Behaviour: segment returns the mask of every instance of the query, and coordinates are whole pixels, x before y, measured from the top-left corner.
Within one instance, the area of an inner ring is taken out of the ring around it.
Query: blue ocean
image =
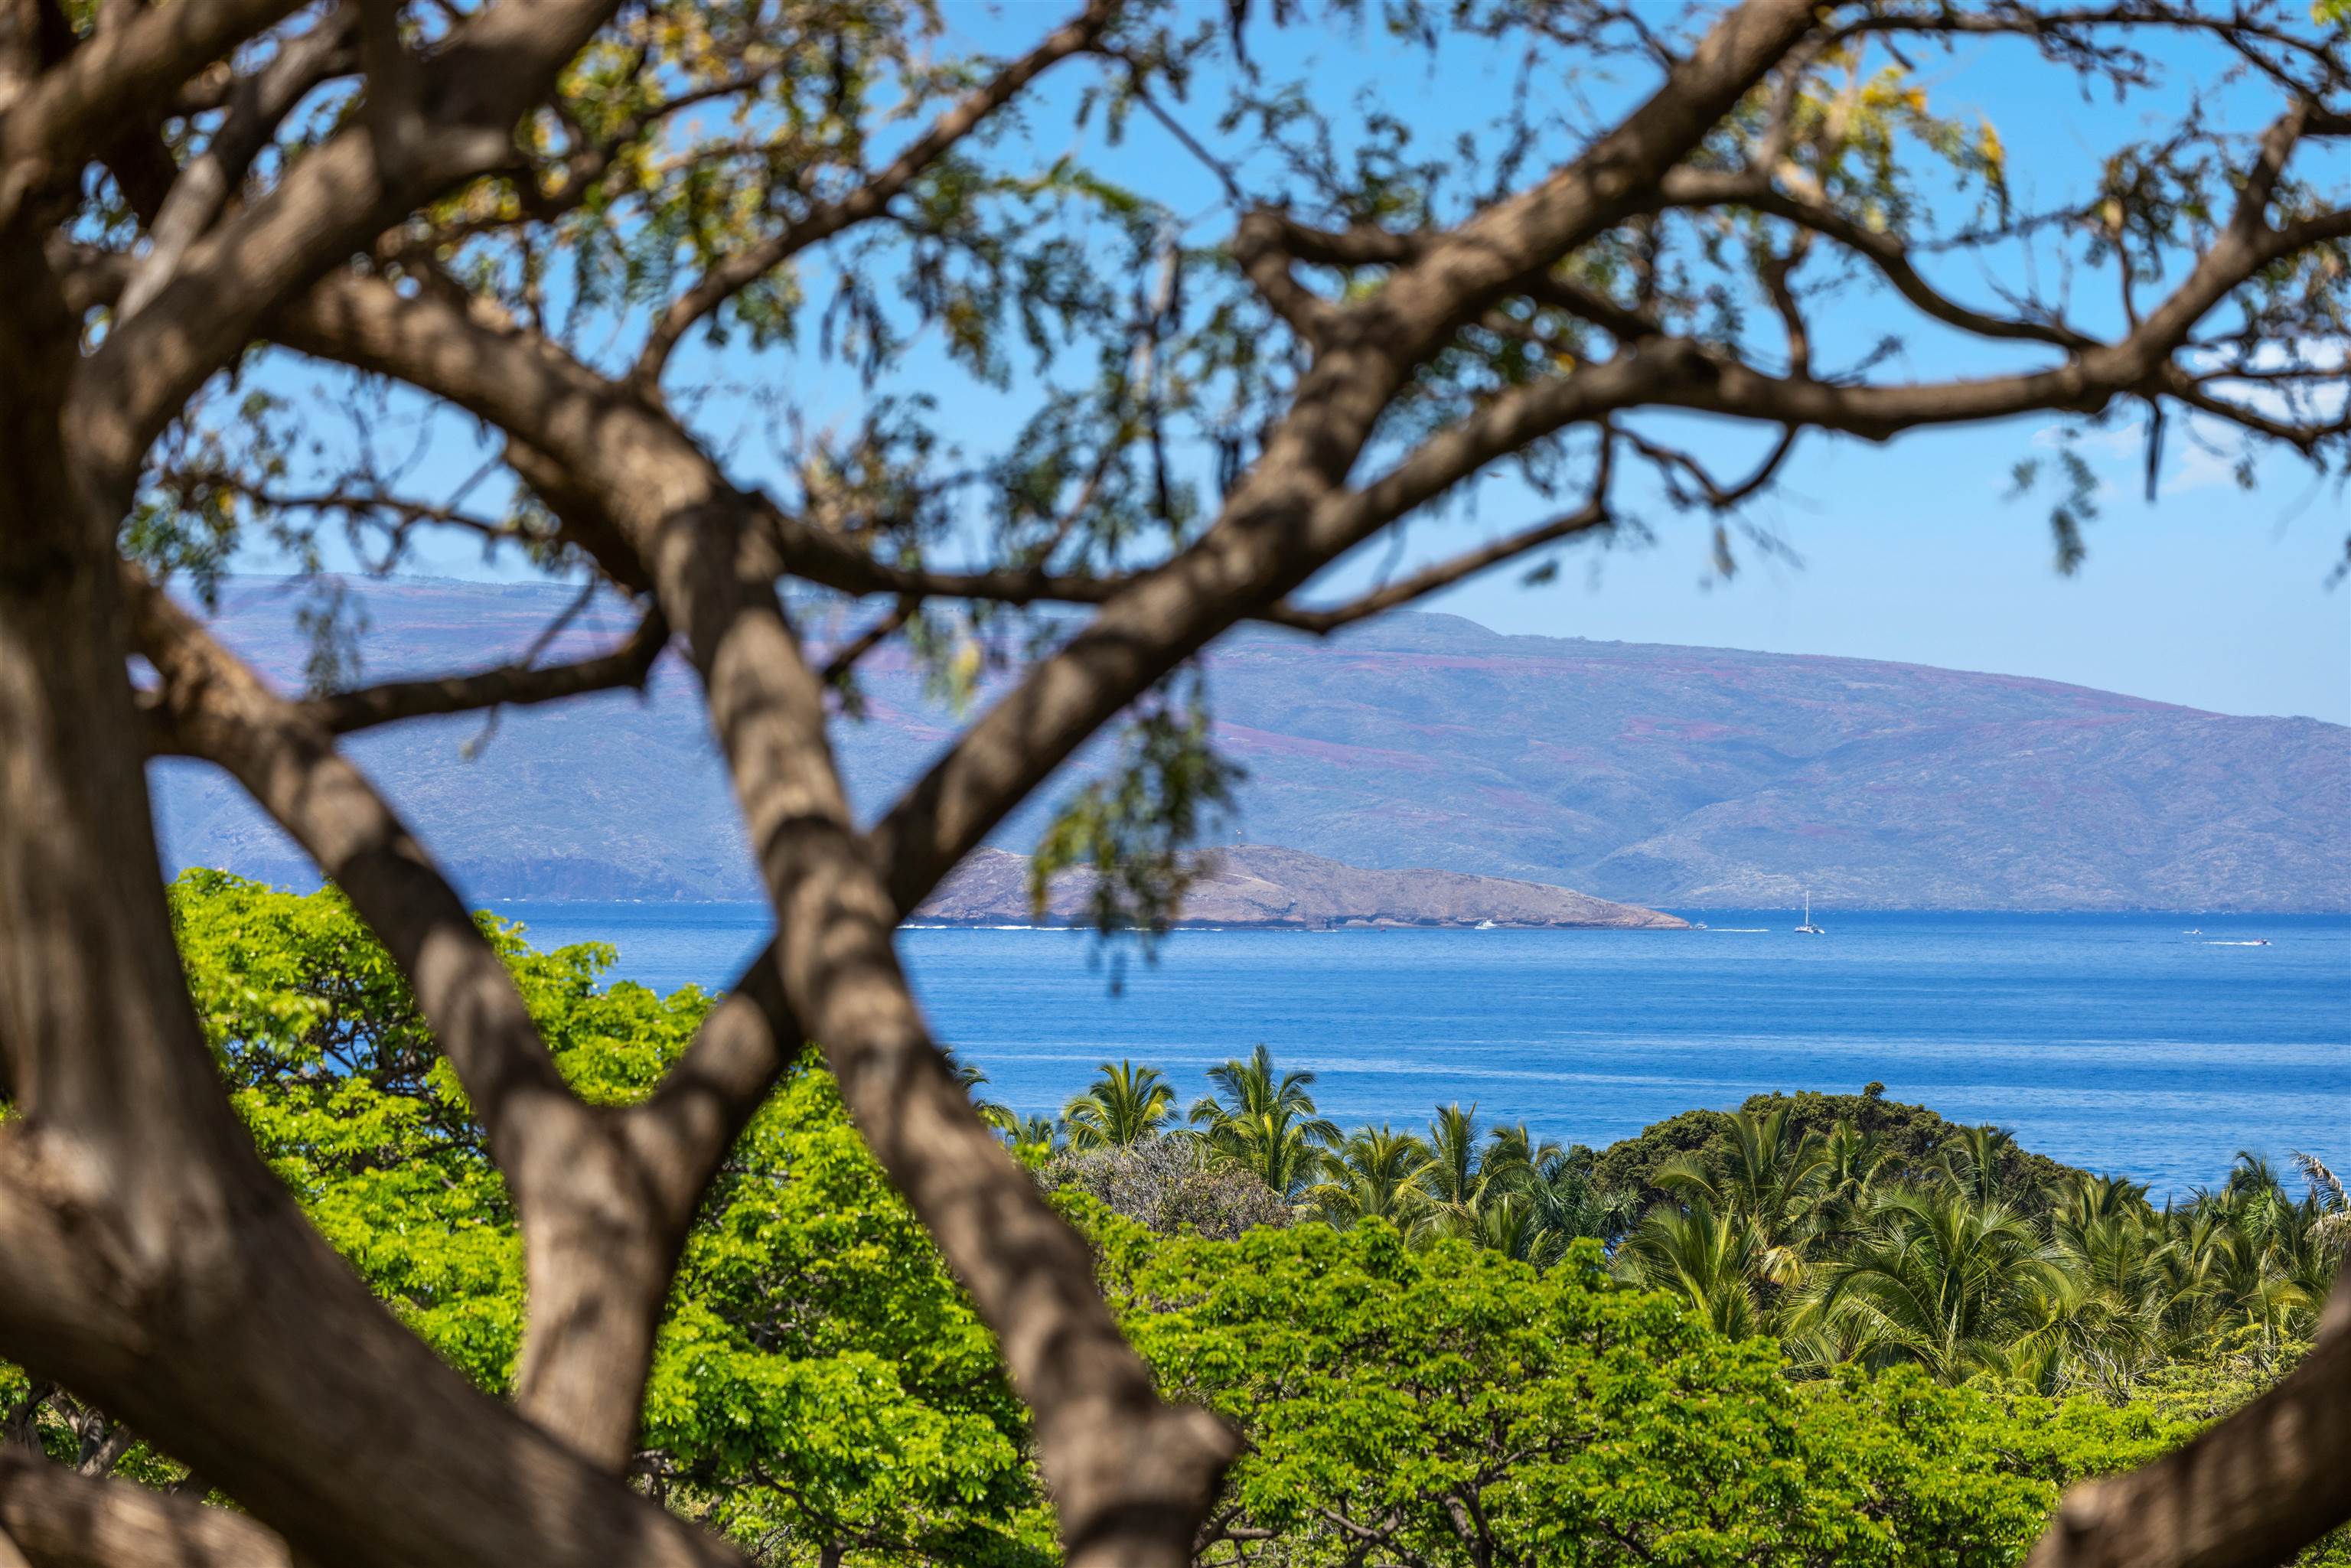
[[[911,929],[900,947],[939,1035],[989,1074],[988,1093],[1024,1112],[1056,1110],[1107,1059],[1134,1058],[1166,1071],[1188,1105],[1211,1065],[1266,1042],[1282,1067],[1313,1069],[1320,1108],[1342,1124],[1421,1124],[1437,1103],[1457,1102],[1562,1141],[1601,1145],[1689,1107],[1729,1108],[1760,1091],[1857,1091],[1869,1081],[1963,1123],[1994,1122],[2051,1157],[2149,1183],[2158,1197],[2220,1180],[2238,1151],[2313,1153],[2351,1166],[2351,917],[1821,913],[1828,936],[1794,935],[1792,912],[1679,912],[1709,928],[1685,932],[1530,931],[1176,932],[1153,960],[1073,931]],[[495,906],[543,946],[595,939],[618,948],[612,977],[668,988],[724,986],[767,936],[764,906],[512,903]]]

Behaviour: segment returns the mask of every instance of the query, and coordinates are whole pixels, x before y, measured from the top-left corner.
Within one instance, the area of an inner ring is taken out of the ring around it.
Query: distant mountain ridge
[[[1454,616],[1400,613],[1320,643],[1270,629],[1245,629],[1217,644],[1207,662],[1219,746],[1249,769],[1238,824],[1248,838],[1371,869],[1428,865],[1577,888],[1597,898],[1673,907],[1788,905],[1808,886],[1823,908],[2351,910],[2351,729],[2311,719],[2228,716],[2044,681],[1860,660],[1499,634]],[[507,715],[477,761],[459,757],[480,717],[430,721],[355,737],[351,748],[474,897],[750,899],[758,894],[742,831],[688,675],[669,661],[645,700],[623,692]],[[561,588],[398,580],[356,585],[369,607],[365,679],[474,667],[520,653],[569,599]],[[312,875],[298,852],[209,768],[158,763],[158,814],[169,858],[295,882]],[[925,697],[917,673],[885,653],[865,683],[871,722],[836,727],[836,745],[860,810],[871,814],[953,739],[957,720]],[[294,677],[304,653],[287,594],[252,580],[230,585],[219,630],[275,676]],[[990,839],[997,847],[1025,852],[1056,800],[1102,753],[1095,747]],[[626,630],[611,612],[565,632],[547,656],[576,656]]]
[[[1324,930],[1353,926],[1479,926],[1541,928],[1680,929],[1687,925],[1677,916],[1542,883],[1429,869],[1370,870],[1273,845],[1240,845],[1211,851],[1186,894],[1177,925]],[[965,925],[1029,924],[1029,857],[986,848],[967,859],[914,914],[914,922]],[[1094,880],[1090,873],[1071,870],[1052,880],[1044,922],[1058,925],[1083,924]]]

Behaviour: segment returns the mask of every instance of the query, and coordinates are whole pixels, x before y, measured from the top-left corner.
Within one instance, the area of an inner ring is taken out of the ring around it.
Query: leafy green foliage
[[[2351,1239],[2351,1197],[2323,1161],[2297,1154],[2303,1197],[2269,1166],[2246,1155],[2223,1187],[2158,1214],[2137,1185],[2083,1173],[2023,1150],[1995,1126],[1959,1127],[1924,1107],[1886,1100],[1875,1083],[1859,1095],[1757,1095],[1737,1113],[1687,1112],[1602,1151],[1557,1147],[1520,1126],[1482,1127],[1473,1107],[1439,1106],[1424,1137],[1382,1125],[1346,1135],[1315,1111],[1311,1073],[1280,1071],[1263,1047],[1211,1072],[1219,1091],[1193,1108],[1194,1132],[1161,1136],[1174,1097],[1155,1070],[1121,1061],[1071,1103],[1064,1122],[1073,1145],[1144,1150],[1181,1138],[1187,1153],[1080,1175],[1068,1162],[1043,1166],[1046,1184],[1073,1187],[1165,1234],[1186,1224],[1228,1236],[1250,1206],[1237,1194],[1212,1202],[1191,1172],[1195,1163],[1248,1177],[1249,1192],[1289,1200],[1293,1216],[1341,1229],[1382,1220],[1419,1248],[1462,1240],[1498,1256],[1548,1268],[1586,1238],[1606,1243],[1621,1280],[1667,1295],[1726,1337],[1778,1336],[1791,1371],[1816,1378],[1846,1367],[1917,1366],[1937,1381],[2096,1393],[2117,1401],[2180,1364],[2217,1356],[2251,1376],[2299,1355]]]
[[[1061,1120],[1072,1148],[1126,1147],[1154,1137],[1176,1118],[1176,1094],[1159,1070],[1123,1060],[1116,1063],[1102,1062],[1096,1081],[1065,1105]]]
[[[1770,1341],[1724,1337],[1667,1296],[1613,1287],[1597,1243],[1583,1241],[1546,1272],[1455,1239],[1419,1250],[1387,1223],[1253,1232],[1236,1242],[1161,1241],[1098,1211],[1092,1216],[1109,1287],[1132,1334],[1171,1391],[1212,1404],[1249,1437],[1211,1531],[1206,1563],[1248,1562],[1269,1535],[1288,1564],[1402,1561],[1437,1564],[1802,1563],[1986,1564],[2020,1562],[2066,1482],[2149,1458],[2197,1430],[2210,1410],[2149,1401],[2125,1406],[1938,1386],[1910,1368],[1791,1384]]]
[[[1924,1106],[1886,1100],[1881,1094],[1836,1095],[1804,1090],[1791,1095],[1754,1095],[1741,1108],[1761,1114],[1785,1106],[1791,1133],[1827,1136],[1839,1123],[1849,1124],[1874,1142],[1886,1163],[1881,1174],[1887,1180],[1922,1180],[1938,1172],[1945,1147],[1963,1138],[1968,1130]],[[1654,1180],[1656,1170],[1669,1159],[1711,1150],[1721,1144],[1730,1121],[1730,1113],[1694,1109],[1646,1128],[1639,1135],[1611,1145],[1595,1157],[1594,1175],[1603,1186],[1633,1190],[1651,1203],[1666,1195]],[[2047,1200],[2033,1194],[2054,1189],[2077,1173],[2049,1158],[2009,1145],[2004,1157],[2013,1162],[2012,1177],[2002,1185],[2005,1195],[2034,1213],[2046,1209]]]
[[[2149,1459],[2273,1384],[2297,1354],[2351,1220],[2340,1184],[2321,1162],[2298,1158],[2305,1194],[2248,1156],[2221,1187],[2158,1216],[2138,1188],[2032,1160],[1992,1129],[1963,1129],[1879,1096],[1763,1096],[1738,1114],[1692,1113],[1595,1155],[1446,1107],[1424,1138],[1382,1127],[1337,1141],[1300,1075],[1259,1055],[1227,1064],[1193,1134],[1176,1128],[1173,1089],[1150,1067],[1111,1063],[1064,1124],[1092,1151],[1050,1155],[1055,1131],[994,1116],[1095,1243],[1113,1307],[1170,1393],[1213,1405],[1249,1436],[1205,1542],[1203,1564],[1364,1563],[1993,1564],[2020,1562],[2066,1484]],[[714,1523],[766,1561],[1048,1565],[1051,1528],[991,1340],[851,1125],[828,1074],[802,1064],[747,1130],[688,1242],[652,1373],[634,1474],[669,1505]],[[520,1253],[506,1191],[398,971],[333,890],[304,896],[198,871],[172,889],[177,933],[205,1034],[256,1144],[340,1251],[428,1343],[489,1391],[510,1387],[521,1326]],[[533,951],[517,927],[480,916],[568,1078],[592,1102],[624,1104],[649,1092],[693,1034],[709,998],[603,982],[610,947]],[[0,1366],[0,1435],[159,1486],[186,1478],[72,1396]],[[1322,1180],[1277,1190],[1256,1169],[1273,1143],[1312,1151]],[[2340,1568],[2351,1555],[2337,1540],[2304,1561]],[[1269,1143],[1248,1131],[1268,1114],[1292,1135]]]
[[[1123,740],[1120,761],[1109,777],[1083,786],[1064,804],[1037,846],[1029,870],[1031,903],[1041,915],[1051,881],[1061,872],[1081,865],[1092,869],[1089,917],[1100,933],[1134,929],[1148,938],[1165,934],[1179,909],[1182,894],[1202,869],[1200,858],[1183,852],[1233,806],[1233,790],[1243,778],[1242,769],[1216,753],[1198,682],[1194,680],[1180,702],[1170,694],[1131,723]]]
[[[656,1350],[635,1469],[659,1494],[778,1561],[798,1561],[827,1544],[852,1544],[889,1562],[914,1558],[1008,1565],[1044,1562],[1051,1530],[1028,1467],[1024,1413],[1004,1383],[992,1340],[847,1119],[828,1073],[802,1065],[747,1128],[689,1239]],[[190,872],[172,888],[176,927],[199,1012],[256,1145],[337,1249],[442,1356],[492,1393],[510,1389],[523,1319],[519,1242],[501,1178],[395,967],[335,891],[295,896],[217,873]],[[613,950],[597,944],[535,952],[517,926],[481,916],[567,1078],[591,1103],[622,1104],[647,1094],[684,1049],[709,1002],[691,988],[664,998],[630,983],[600,984]]]

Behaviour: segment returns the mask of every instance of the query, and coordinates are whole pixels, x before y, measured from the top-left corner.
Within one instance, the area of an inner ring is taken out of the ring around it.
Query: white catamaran
[[[1813,924],[1810,914],[1809,889],[1805,889],[1803,923],[1794,929],[1797,934],[1820,935],[1826,935],[1825,928]]]

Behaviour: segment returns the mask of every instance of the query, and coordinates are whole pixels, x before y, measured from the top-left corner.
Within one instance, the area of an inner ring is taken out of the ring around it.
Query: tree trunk
[[[256,1155],[226,1102],[186,994],[162,890],[131,685],[112,526],[68,475],[56,412],[78,345],[34,247],[0,235],[0,1062],[18,1114],[0,1134],[0,1353],[69,1385],[205,1475],[317,1560],[362,1566],[739,1563],[734,1552],[629,1491],[469,1385],[392,1319],[313,1229]]]

